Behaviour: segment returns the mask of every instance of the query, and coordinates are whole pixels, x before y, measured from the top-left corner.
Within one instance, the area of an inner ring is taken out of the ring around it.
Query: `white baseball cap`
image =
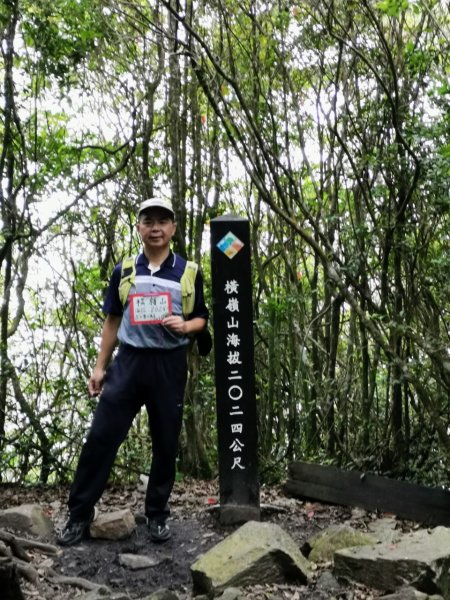
[[[148,209],[153,208],[162,208],[170,212],[173,219],[175,218],[175,214],[172,205],[171,201],[164,198],[158,197],[160,198],[151,198],[144,201],[140,204],[138,214],[138,219],[142,212]]]

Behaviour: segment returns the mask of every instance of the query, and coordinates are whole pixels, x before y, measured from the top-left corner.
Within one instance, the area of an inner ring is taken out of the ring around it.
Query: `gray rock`
[[[31,534],[40,537],[47,538],[53,535],[53,525],[50,519],[45,513],[43,509],[37,504],[25,504],[0,511],[0,527],[8,528],[13,530]]]
[[[149,476],[147,475],[141,474],[139,477],[139,481],[138,488],[137,486],[138,491],[145,493],[147,489],[148,485]]]
[[[308,561],[304,558],[292,538],[277,525],[270,523],[263,523],[250,521],[237,530],[199,558],[191,567],[191,571],[194,587],[194,593],[200,594],[217,595],[230,587],[254,584],[284,582],[288,579],[296,580],[302,583],[306,583],[310,577]]]
[[[119,554],[118,558],[120,564],[132,570],[144,569],[156,566],[162,562],[163,560],[148,556],[125,553],[123,554]]]
[[[245,597],[242,590],[240,588],[234,587],[230,587],[226,589],[225,590],[218,600],[244,600]]]
[[[395,592],[395,593],[382,596],[379,600],[444,600],[442,596],[438,595],[429,595],[425,593],[419,591],[412,587],[408,586],[404,586]]]
[[[421,595],[418,598],[416,595],[417,590],[411,587],[401,587],[397,592],[390,594],[382,596],[382,600],[425,600],[429,596],[422,594],[421,592],[417,592]]]
[[[127,538],[132,534],[136,527],[136,523],[133,515],[129,509],[125,509],[109,513],[99,514],[95,521],[90,526],[90,533],[91,537],[112,540],[118,540]]]
[[[331,593],[335,593],[341,590],[341,586],[339,583],[330,571],[326,570],[319,577],[316,583],[316,589],[320,589],[321,591],[325,591]]]
[[[400,530],[396,531],[397,521],[393,518],[384,517],[386,518],[375,519],[375,520],[369,522],[367,526],[370,533],[374,535],[379,542],[388,543],[395,543],[401,538],[403,534]]]
[[[336,550],[355,546],[372,545],[376,543],[377,539],[374,535],[370,535],[364,532],[359,531],[347,525],[334,525],[323,530],[308,540],[308,545],[312,548],[308,557],[310,561],[317,563],[331,561]]]
[[[357,581],[371,587],[388,592],[392,592],[404,585],[411,585],[421,591],[431,594],[441,594],[446,600],[450,600],[450,529],[443,527],[438,527],[431,531],[421,530],[402,536],[396,544],[382,544],[345,549],[337,551],[334,556],[334,573],[336,577]]]

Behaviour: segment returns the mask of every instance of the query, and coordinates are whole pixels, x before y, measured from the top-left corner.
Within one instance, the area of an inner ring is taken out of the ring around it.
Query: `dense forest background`
[[[96,401],[87,397],[86,383],[96,356],[102,319],[102,297],[113,265],[139,246],[134,229],[137,203],[157,192],[172,198],[179,222],[176,250],[200,262],[209,288],[209,220],[230,212],[249,218],[252,237],[256,372],[261,479],[272,482],[284,474],[287,461],[297,458],[382,473],[433,485],[449,486],[450,434],[450,15],[445,0],[158,0],[3,0],[0,5],[1,67],[0,149],[1,211],[0,256],[0,476],[2,481],[61,483],[69,481]],[[179,466],[180,473],[209,478],[217,473],[213,358],[201,359],[192,352]],[[126,482],[149,467],[146,415],[142,412],[117,459],[113,477]]]

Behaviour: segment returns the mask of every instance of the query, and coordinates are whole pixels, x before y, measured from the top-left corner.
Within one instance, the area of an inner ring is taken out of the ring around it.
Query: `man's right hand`
[[[105,370],[98,367],[96,367],[93,372],[88,382],[88,389],[90,396],[94,397],[99,395],[103,386],[103,383],[105,375]]]

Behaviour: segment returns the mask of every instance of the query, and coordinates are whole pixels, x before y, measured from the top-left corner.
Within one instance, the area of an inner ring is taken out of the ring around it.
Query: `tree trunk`
[[[21,590],[17,572],[11,560],[6,557],[0,557],[0,587],[2,600],[25,600]]]
[[[212,475],[212,471],[205,442],[204,431],[204,424],[199,417],[201,414],[199,407],[199,401],[198,392],[196,388],[199,380],[199,356],[193,352],[189,352],[188,362],[189,372],[189,378],[185,393],[184,420],[185,436],[182,437],[180,452],[180,470],[184,473],[194,477],[209,479]]]
[[[313,277],[311,283],[311,336],[312,342],[311,346],[312,382],[309,397],[305,398],[306,418],[306,422],[305,435],[307,448],[311,453],[315,453],[319,445],[317,414],[318,390],[321,386],[322,374],[319,352],[320,343],[319,338],[319,321],[318,290],[319,268],[319,260],[316,255],[315,260]]]

